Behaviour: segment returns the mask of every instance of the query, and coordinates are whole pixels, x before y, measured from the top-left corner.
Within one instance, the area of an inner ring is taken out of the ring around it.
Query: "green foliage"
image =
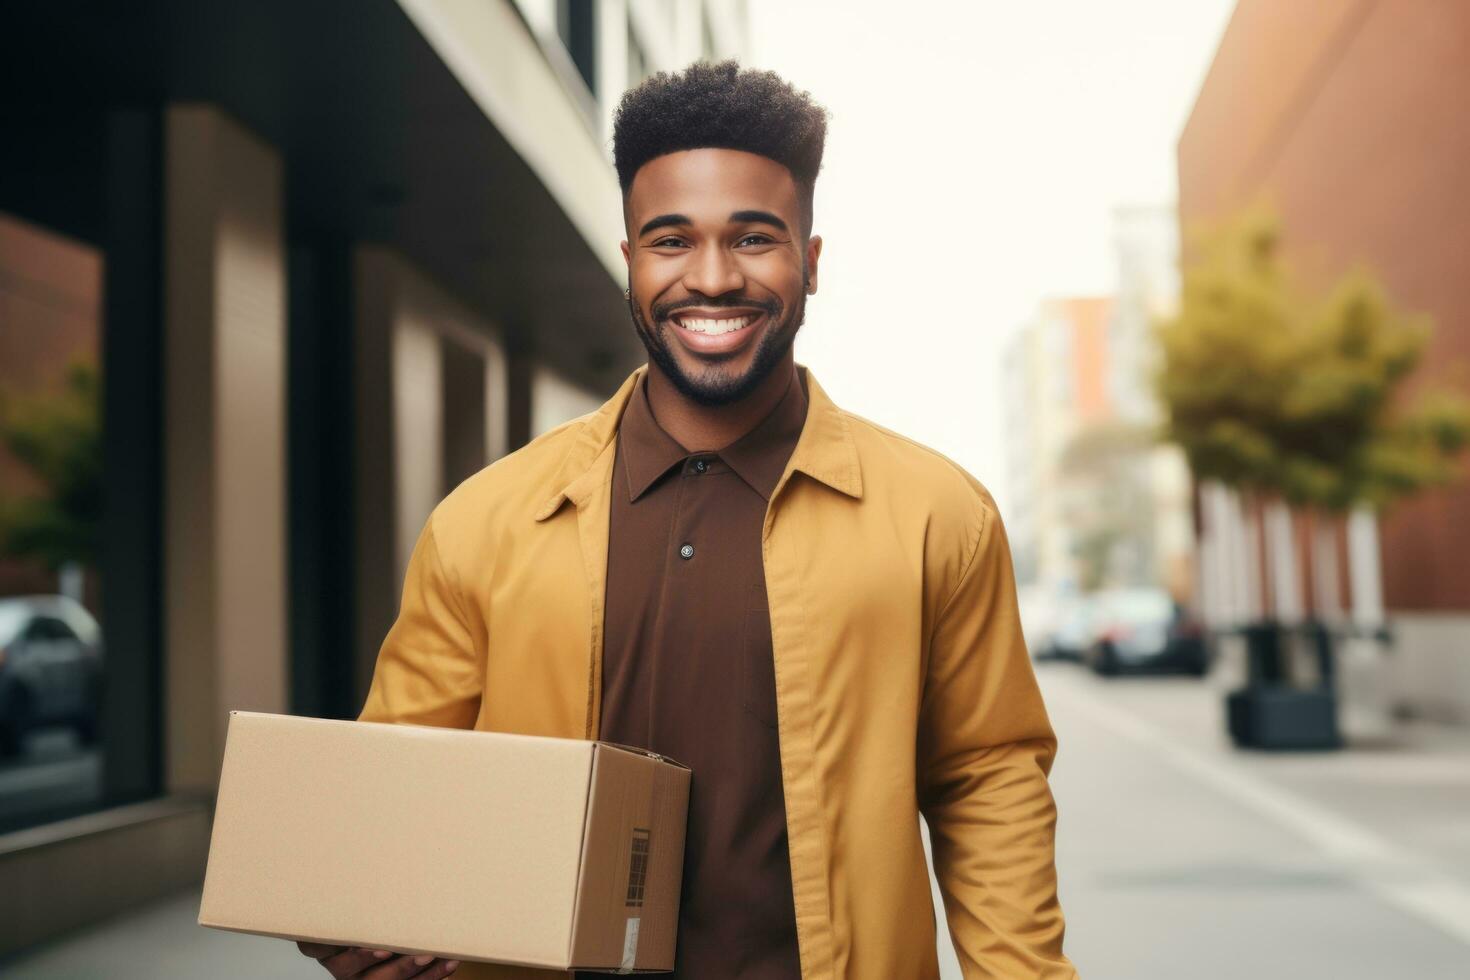
[[[0,403],[0,442],[36,476],[46,490],[39,496],[0,498],[0,554],[39,559],[54,570],[67,561],[93,564],[99,545],[102,505],[102,460],[99,377],[95,366],[79,360],[69,367],[65,385],[59,392],[24,396],[6,392]]]
[[[1199,258],[1186,269],[1179,314],[1157,326],[1163,356],[1155,384],[1166,412],[1165,437],[1181,445],[1197,478],[1288,500],[1292,504],[1340,512],[1362,504],[1378,507],[1457,477],[1457,457],[1470,441],[1470,400],[1444,389],[1425,389],[1411,402],[1400,389],[1420,362],[1431,333],[1428,321],[1396,310],[1373,275],[1360,269],[1341,278],[1322,300],[1308,297],[1294,285],[1280,263],[1280,227],[1272,216],[1258,211],[1245,214],[1200,241]]]
[[[1061,521],[1073,530],[1071,551],[1080,587],[1086,593],[1111,585],[1130,585],[1157,581],[1161,573],[1153,567],[1154,516],[1150,507],[1139,506],[1140,500],[1149,500],[1151,456],[1157,447],[1152,427],[1117,420],[1092,423],[1073,435],[1058,458],[1056,489],[1060,491]]]

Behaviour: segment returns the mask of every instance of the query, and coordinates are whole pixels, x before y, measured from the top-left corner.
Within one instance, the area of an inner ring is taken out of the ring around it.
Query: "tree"
[[[1270,491],[1276,464],[1271,432],[1283,413],[1282,398],[1300,361],[1292,324],[1296,303],[1276,262],[1278,236],[1274,224],[1248,218],[1200,240],[1200,257],[1185,273],[1179,312],[1156,327],[1162,355],[1154,383],[1165,413],[1164,437],[1180,445],[1197,480],[1213,480],[1248,491]]]
[[[1076,560],[1079,585],[1086,593],[1108,586],[1142,585],[1161,580],[1162,571],[1153,564],[1154,516],[1150,507],[1138,505],[1149,496],[1150,453],[1158,448],[1151,426],[1118,421],[1091,424],[1070,437],[1059,458],[1056,471],[1063,507],[1062,519],[1073,532],[1072,557]]]
[[[30,395],[7,393],[0,403],[0,439],[13,456],[33,472],[46,491],[36,496],[0,498],[0,554],[38,559],[55,571],[65,563],[94,564],[99,546],[102,511],[100,385],[96,366],[79,360],[69,367],[63,388],[58,392]]]
[[[1202,239],[1201,258],[1186,270],[1180,312],[1157,327],[1163,356],[1155,384],[1166,412],[1165,437],[1181,445],[1197,478],[1283,498],[1291,504],[1341,512],[1362,504],[1382,508],[1394,500],[1455,479],[1460,454],[1470,442],[1470,401],[1448,389],[1424,387],[1411,399],[1400,389],[1421,361],[1431,331],[1428,320],[1397,311],[1374,276],[1362,268],[1346,275],[1319,302],[1292,284],[1280,263],[1280,227],[1274,218],[1257,210]]]
[[[1382,509],[1394,501],[1453,479],[1470,434],[1470,402],[1447,389],[1417,385],[1415,394],[1404,388],[1423,357],[1432,325],[1397,309],[1373,275],[1363,268],[1349,272],[1319,297],[1310,295],[1293,280],[1281,262],[1281,228],[1274,216],[1254,210],[1200,239],[1198,258],[1185,268],[1180,311],[1157,326],[1162,356],[1156,383],[1165,414],[1164,436],[1181,446],[1197,480],[1217,481],[1261,506],[1248,507],[1246,553],[1254,556],[1258,513],[1267,529],[1261,578],[1273,598],[1270,617],[1243,624],[1248,673],[1246,686],[1226,695],[1230,734],[1240,745],[1341,747],[1332,682],[1332,636],[1324,621],[1337,615],[1336,525],[1347,510]],[[1290,508],[1313,512],[1316,615],[1303,632],[1318,663],[1318,683],[1309,691],[1290,691],[1285,628],[1303,612]],[[1380,611],[1374,585],[1353,592],[1360,623]],[[1282,727],[1280,711],[1289,704],[1299,712],[1290,726]]]
[[[1162,358],[1155,385],[1166,413],[1164,437],[1181,445],[1197,480],[1215,480],[1258,500],[1277,500],[1335,518],[1357,507],[1385,508],[1394,501],[1456,479],[1461,454],[1470,442],[1470,401],[1444,387],[1421,386],[1412,398],[1403,387],[1421,361],[1432,329],[1427,319],[1398,311],[1372,273],[1360,268],[1344,276],[1320,298],[1310,296],[1292,280],[1280,259],[1281,225],[1271,214],[1254,209],[1199,238],[1198,258],[1185,269],[1180,311],[1157,326]]]
[[[1451,482],[1456,477],[1458,457],[1470,439],[1470,401],[1446,389],[1429,387],[1410,400],[1398,390],[1420,364],[1432,330],[1426,318],[1407,316],[1394,308],[1381,285],[1367,272],[1359,269],[1340,280],[1324,303],[1307,312],[1302,332],[1301,371],[1285,395],[1278,441],[1282,447],[1280,484],[1283,495],[1292,503],[1339,514],[1361,504],[1381,509],[1400,498]]]

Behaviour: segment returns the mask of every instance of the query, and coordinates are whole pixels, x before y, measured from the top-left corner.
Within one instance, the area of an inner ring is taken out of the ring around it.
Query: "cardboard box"
[[[279,937],[535,967],[623,972],[664,971],[673,969],[690,772],[673,761],[636,749],[600,742],[298,717],[232,711],[198,923],[204,926]]]

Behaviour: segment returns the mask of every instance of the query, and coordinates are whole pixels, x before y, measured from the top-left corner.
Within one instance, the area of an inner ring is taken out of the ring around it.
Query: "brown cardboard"
[[[231,714],[199,921],[204,926],[279,937],[544,968],[644,972],[672,970],[690,773],[667,758],[610,743],[411,726],[316,719],[238,711]]]

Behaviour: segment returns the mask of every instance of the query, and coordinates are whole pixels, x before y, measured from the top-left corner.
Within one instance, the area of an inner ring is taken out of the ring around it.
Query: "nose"
[[[693,259],[683,279],[683,285],[690,292],[712,297],[742,290],[745,284],[744,278],[734,258],[726,248],[708,247],[699,250]]]

